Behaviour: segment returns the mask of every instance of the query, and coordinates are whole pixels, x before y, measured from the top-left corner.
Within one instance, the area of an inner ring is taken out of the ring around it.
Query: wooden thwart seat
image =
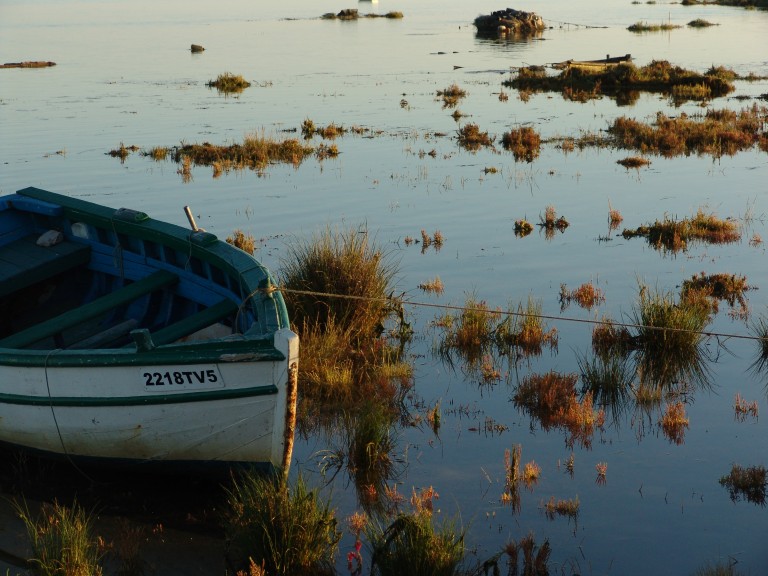
[[[83,322],[97,317],[113,309],[177,282],[179,277],[172,272],[161,270],[127,285],[111,293],[43,322],[0,340],[0,347],[11,348],[22,348],[73,327]]]
[[[229,299],[224,299],[218,303],[202,310],[175,323],[152,333],[151,338],[154,345],[161,345],[171,343],[179,339],[211,325],[234,313],[238,310],[238,305]]]
[[[4,297],[88,262],[90,258],[90,247],[76,242],[65,241],[53,246],[45,247],[36,245],[37,236],[29,236],[0,247],[0,298]]]

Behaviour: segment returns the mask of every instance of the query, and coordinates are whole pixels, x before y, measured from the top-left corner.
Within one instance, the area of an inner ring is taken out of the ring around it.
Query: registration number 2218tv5
[[[180,389],[178,388],[193,389],[216,388],[224,387],[224,383],[219,372],[216,368],[163,367],[163,369],[152,371],[144,370],[142,376],[146,390]]]

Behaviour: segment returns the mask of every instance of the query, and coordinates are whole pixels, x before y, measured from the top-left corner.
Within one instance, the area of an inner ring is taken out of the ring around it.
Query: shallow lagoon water
[[[0,71],[0,193],[35,186],[112,205],[143,209],[153,217],[184,224],[183,205],[191,205],[200,225],[222,237],[239,228],[261,240],[257,257],[278,272],[287,240],[306,237],[326,226],[366,226],[399,263],[398,289],[412,301],[461,305],[469,293],[502,308],[536,297],[547,315],[580,319],[625,318],[637,297],[639,281],[671,292],[697,272],[743,274],[755,289],[747,293],[752,315],[766,313],[768,278],[764,245],[747,244],[754,232],[768,240],[768,156],[755,150],[728,157],[653,158],[650,167],[628,171],[615,163],[627,152],[589,149],[566,154],[550,143],[532,164],[519,163],[502,150],[471,153],[459,148],[454,137],[461,123],[473,122],[496,137],[518,125],[532,125],[545,139],[605,129],[619,114],[650,121],[659,110],[670,115],[701,113],[697,102],[675,107],[660,95],[644,95],[632,106],[619,106],[609,97],[583,104],[566,101],[559,94],[536,94],[525,103],[509,88],[509,101],[498,100],[501,84],[513,67],[631,53],[639,65],[657,58],[700,71],[719,64],[744,74],[768,75],[768,13],[731,8],[591,0],[577,3],[562,0],[515,7],[538,12],[552,26],[537,39],[509,42],[477,38],[471,23],[475,16],[504,7],[493,3],[426,0],[410,6],[387,1],[357,4],[361,12],[403,11],[403,20],[323,21],[317,16],[352,6],[328,2],[219,2],[215,6],[180,2],[28,2],[0,0],[0,62],[54,60],[56,68]],[[591,450],[576,448],[573,478],[563,468],[571,452],[561,431],[544,432],[510,402],[515,383],[528,372],[577,371],[576,357],[590,349],[591,326],[560,320],[547,321],[560,332],[559,350],[524,363],[505,381],[484,387],[460,368],[451,371],[432,351],[439,334],[427,327],[437,312],[411,305],[406,308],[416,332],[410,351],[416,367],[412,411],[441,402],[443,417],[439,438],[426,426],[397,430],[397,456],[407,462],[397,480],[405,496],[414,488],[435,486],[443,515],[459,513],[478,561],[493,555],[510,538],[519,539],[533,530],[537,542],[550,539],[553,572],[589,574],[688,574],[708,562],[737,560],[736,569],[753,575],[768,572],[766,509],[744,501],[732,502],[718,481],[733,465],[768,465],[765,420],[735,421],[732,405],[735,392],[766,407],[765,382],[748,371],[757,346],[752,341],[712,338],[709,343],[713,388],[690,395],[686,409],[691,424],[682,446],[671,443],[657,427],[658,413],[642,423],[630,413],[595,437]],[[368,127],[376,136],[348,134],[337,140],[339,159],[270,166],[261,176],[249,171],[213,178],[209,168],[194,167],[192,181],[184,184],[173,162],[157,163],[133,153],[124,163],[105,154],[122,143],[147,149],[187,142],[233,143],[252,131],[293,138],[306,117],[317,123]],[[701,208],[742,221],[743,241],[725,246],[692,245],[687,252],[664,256],[640,239],[606,241],[609,202],[632,228],[669,214],[682,218]],[[504,450],[521,443],[523,463],[535,459],[543,474],[533,491],[523,491],[519,513],[499,503],[504,487]],[[534,223],[551,203],[572,225],[549,241],[536,230],[526,238],[514,237],[513,222],[523,216]],[[557,297],[561,283],[573,288],[590,280],[606,293],[606,303],[589,312],[572,305],[561,314]],[[294,465],[320,483],[316,456],[333,445],[327,438],[315,437],[299,442]],[[685,23],[702,17],[720,26],[636,35],[625,28],[636,21]],[[223,97],[205,85],[225,70],[245,76],[254,85],[236,97]],[[766,94],[768,82],[737,82],[735,94],[708,103],[709,108],[741,108],[756,102],[733,97]],[[580,499],[578,522],[546,518],[542,505],[551,497]],[[435,96],[454,82],[469,93],[457,106],[466,116],[457,124]],[[340,480],[329,486],[341,520],[357,508],[354,487]],[[446,241],[441,251],[405,245],[405,236],[419,237],[420,230],[441,231]],[[711,331],[746,335],[745,323],[730,319],[723,304]],[[447,287],[442,297],[423,294],[416,286],[438,275]],[[608,462],[607,483],[595,483],[597,462]],[[486,433],[486,418],[507,428]],[[190,54],[190,43],[205,45],[204,54]]]

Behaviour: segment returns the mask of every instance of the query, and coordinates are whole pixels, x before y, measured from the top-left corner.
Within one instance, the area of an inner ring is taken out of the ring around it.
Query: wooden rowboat
[[[244,463],[286,468],[290,461],[295,418],[298,337],[291,331],[282,295],[274,289],[270,273],[250,255],[193,225],[193,230],[154,220],[136,210],[111,208],[33,188],[0,197],[0,442],[34,451],[87,461],[173,464]]]
[[[603,59],[582,61],[574,60],[569,60],[553,64],[552,67],[556,69],[579,68],[595,71],[601,71],[617,65],[631,62],[632,60],[631,54],[627,54],[623,56],[611,57],[608,55]]]

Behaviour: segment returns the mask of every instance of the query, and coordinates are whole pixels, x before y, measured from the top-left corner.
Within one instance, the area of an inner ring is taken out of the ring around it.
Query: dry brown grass
[[[505,149],[512,152],[516,161],[523,160],[530,163],[539,156],[541,147],[541,139],[539,134],[532,127],[521,127],[502,134],[502,144]]]
[[[729,474],[720,478],[719,483],[728,489],[731,498],[734,502],[742,498],[750,502],[763,506],[765,505],[766,497],[766,487],[768,484],[768,473],[763,465],[744,467],[734,463]]]
[[[425,292],[437,294],[442,294],[444,290],[444,285],[442,281],[439,276],[438,276],[433,279],[419,284],[418,287]]]
[[[733,155],[737,152],[750,149],[757,144],[760,136],[764,136],[764,127],[768,114],[768,108],[755,105],[738,111],[724,109],[718,110],[710,109],[704,115],[690,116],[682,114],[677,117],[669,117],[659,112],[653,125],[622,116],[616,119],[607,131],[615,138],[615,144],[620,147],[639,151],[645,154],[657,154],[668,157],[691,154],[705,154],[717,157],[724,155]]]
[[[576,519],[578,516],[580,505],[578,497],[571,499],[558,499],[556,500],[554,496],[551,496],[549,501],[545,505],[545,514],[550,520],[555,518],[556,515],[565,516],[571,519]]]
[[[679,445],[684,443],[685,433],[689,426],[689,420],[686,416],[684,403],[681,401],[667,403],[659,423],[665,436],[672,442]]]
[[[233,232],[234,233],[226,238],[226,242],[252,255],[255,253],[255,239],[250,233],[246,233],[239,229],[238,229]]]
[[[631,156],[618,160],[617,159],[617,163],[623,166],[628,169],[631,168],[638,168],[652,164],[651,161],[645,158],[637,156]]]
[[[467,97],[467,92],[454,83],[447,88],[446,89],[437,91],[437,96],[443,99],[443,108],[454,108],[462,98]]]
[[[740,422],[744,422],[750,415],[753,419],[757,419],[759,409],[757,400],[750,402],[746,401],[739,393],[736,393],[734,403],[735,419]]]
[[[476,151],[483,147],[493,147],[493,139],[489,136],[488,132],[481,132],[481,131],[477,124],[472,123],[463,125],[457,132],[459,145],[469,151]]]

